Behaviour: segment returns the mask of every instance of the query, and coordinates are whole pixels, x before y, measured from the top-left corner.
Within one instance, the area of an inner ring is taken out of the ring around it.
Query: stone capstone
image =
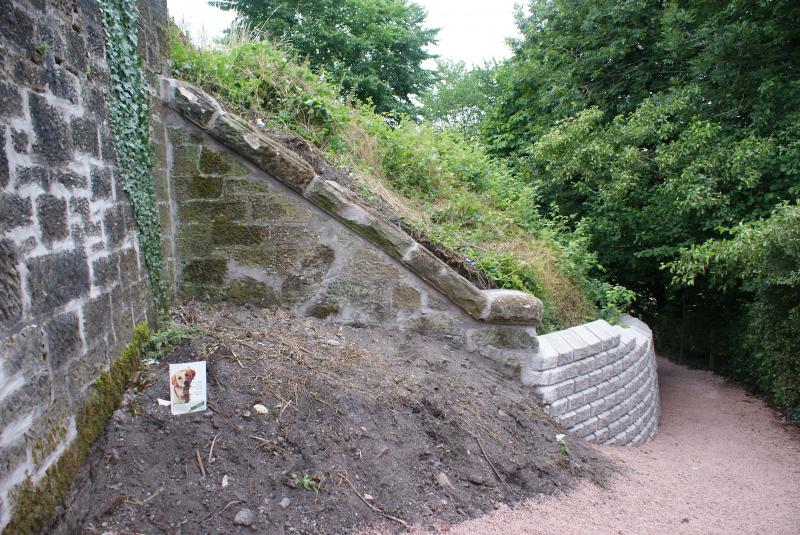
[[[254,131],[246,121],[231,113],[227,113],[219,116],[207,130],[210,135],[235,152],[246,158],[275,177],[289,187],[297,191],[303,191],[316,174],[311,166],[287,149],[262,133]]]
[[[418,245],[416,245],[407,251],[403,258],[403,263],[422,278],[440,291],[454,303],[459,306],[475,319],[480,319],[483,311],[486,306],[486,298],[484,293],[436,257],[431,252]]]
[[[391,256],[397,259],[402,259],[404,255],[416,242],[403,231],[361,205],[354,194],[339,184],[316,177],[309,185],[305,192],[304,196],[375,244],[379,246]]]
[[[512,290],[499,289],[483,291],[487,301],[487,308],[481,312],[481,319],[494,322],[526,324],[536,324],[540,322],[543,310],[543,304],[538,298],[526,292]]]
[[[172,90],[172,97],[169,105],[187,119],[201,128],[206,129],[214,117],[216,113],[223,113],[216,100],[198,88],[180,82],[176,82]]]

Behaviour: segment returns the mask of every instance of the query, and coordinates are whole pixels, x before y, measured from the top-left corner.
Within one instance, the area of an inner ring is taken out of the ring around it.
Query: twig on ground
[[[212,440],[209,451],[208,458],[208,463],[211,464],[212,462],[212,456],[215,444],[216,441],[219,435],[219,433],[217,433]]]
[[[353,491],[359,498],[363,502],[371,509],[382,516],[401,524],[405,529],[410,530],[410,527],[408,523],[401,519],[388,514],[379,508],[370,503],[364,497],[355,487],[353,483],[349,479],[344,472],[338,472],[339,477],[348,484]]]
[[[219,512],[213,513],[201,521],[201,523],[203,523],[222,513],[226,510],[231,506],[238,503],[245,503],[244,501],[238,500],[228,502]]]
[[[473,435],[476,440],[483,455],[487,461],[490,467],[494,473],[501,483],[505,484],[505,481],[501,475],[495,467],[491,460],[487,454],[480,440],[477,435]]]
[[[206,472],[198,449],[195,450],[196,458],[196,462],[200,470],[202,477],[205,478],[206,476]]]
[[[139,506],[143,506],[161,493],[165,490],[165,486],[163,483],[162,486],[145,499],[140,501],[133,498],[127,497],[127,501],[134,504]]]

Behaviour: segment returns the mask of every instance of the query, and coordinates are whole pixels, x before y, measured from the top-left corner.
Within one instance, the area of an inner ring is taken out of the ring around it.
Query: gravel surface
[[[570,493],[533,500],[512,510],[504,506],[489,515],[448,529],[449,533],[462,535],[497,534],[636,534],[800,534],[800,437],[795,429],[783,423],[777,414],[761,401],[711,373],[689,369],[660,358],[658,363],[662,405],[662,419],[656,439],[638,448],[601,447],[600,451],[617,460],[627,469],[604,489],[586,482]]]

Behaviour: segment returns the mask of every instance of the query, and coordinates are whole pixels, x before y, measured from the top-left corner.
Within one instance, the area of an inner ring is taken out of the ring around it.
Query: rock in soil
[[[263,533],[280,533],[288,525],[298,534],[352,533],[359,530],[401,532],[404,526],[371,509],[362,498],[370,494],[369,504],[402,521],[425,528],[459,522],[492,510],[497,503],[512,504],[539,494],[570,487],[581,481],[605,482],[611,464],[586,443],[572,441],[566,462],[554,437],[563,430],[535,403],[531,391],[520,384],[516,370],[412,332],[341,326],[313,318],[296,317],[282,310],[188,303],[175,315],[205,332],[144,370],[138,389],[126,394],[136,412],[121,409],[92,448],[50,532],[56,535],[111,532],[155,534],[178,530],[182,533],[249,533],[252,529],[235,523],[237,512],[246,504],[266,504]],[[168,364],[207,360],[208,406],[214,413],[173,416],[155,400],[169,397]],[[255,402],[271,409],[266,415],[249,413]],[[219,483],[225,474],[233,483],[223,488]],[[320,340],[335,340],[341,345],[319,344]],[[204,465],[205,478],[199,469],[198,454]]]
[[[255,516],[252,510],[247,508],[243,508],[238,511],[235,516],[233,522],[235,525],[244,526],[251,526],[255,520]]]

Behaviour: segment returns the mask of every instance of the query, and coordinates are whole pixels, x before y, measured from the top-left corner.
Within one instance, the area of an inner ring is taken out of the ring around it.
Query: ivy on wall
[[[136,0],[98,0],[106,37],[106,57],[110,72],[111,90],[108,100],[108,108],[118,166],[118,176],[122,179],[125,191],[130,199],[138,228],[140,249],[149,273],[151,287],[158,309],[165,307],[165,295],[158,214],[155,196],[154,180],[151,172],[153,167],[153,154],[149,139],[149,121],[148,98],[138,43],[138,10]]]

